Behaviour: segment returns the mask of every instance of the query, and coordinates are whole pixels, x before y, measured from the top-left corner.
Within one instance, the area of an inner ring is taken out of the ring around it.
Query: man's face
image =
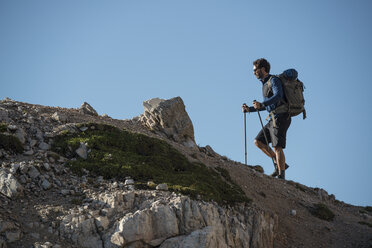
[[[258,79],[263,79],[264,74],[263,73],[262,71],[263,67],[259,68],[257,68],[254,64],[253,69],[253,71],[255,75],[257,78]]]

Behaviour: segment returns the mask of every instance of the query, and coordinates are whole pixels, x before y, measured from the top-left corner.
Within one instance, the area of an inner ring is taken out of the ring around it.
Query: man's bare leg
[[[276,157],[276,153],[267,145],[258,140],[255,139],[254,141],[255,145],[269,157],[275,159]]]
[[[285,170],[285,157],[282,147],[274,147],[275,155],[278,166],[280,170]]]
[[[279,169],[279,173],[278,178],[283,179],[285,179],[285,156],[282,147],[274,147],[275,155],[276,153],[276,158]]]

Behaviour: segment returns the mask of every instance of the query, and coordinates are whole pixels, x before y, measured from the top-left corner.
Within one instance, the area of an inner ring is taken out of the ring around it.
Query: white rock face
[[[168,189],[168,188],[167,184],[161,184],[157,185],[156,189],[159,190],[167,191]]]
[[[44,142],[41,142],[39,146],[40,149],[43,150],[49,150],[50,149],[50,145]]]
[[[164,248],[177,247],[181,248],[192,247],[232,247],[241,248],[245,247],[264,248],[273,247],[275,216],[266,213],[250,207],[243,206],[231,208],[220,207],[216,204],[192,200],[186,196],[181,196],[168,192],[161,192],[155,193],[143,191],[130,192],[126,191],[117,191],[113,193],[104,193],[97,197],[101,207],[101,211],[93,211],[74,213],[63,218],[59,228],[60,235],[64,238],[70,239],[76,246],[93,248],[98,247],[112,248],[125,247],[159,247]]]
[[[25,144],[27,134],[26,133],[22,128],[18,128],[15,134],[15,138],[16,137],[19,139],[22,144]]]
[[[185,235],[169,239],[164,242],[163,243],[160,247],[161,248],[181,248],[196,247],[201,248],[218,247],[223,248],[227,247],[224,241],[223,241],[222,237],[217,237],[214,235],[215,231],[212,226],[208,226],[204,228],[193,232],[189,235]]]
[[[189,147],[195,147],[194,129],[192,122],[185,109],[185,106],[182,99],[180,97],[176,97],[171,99],[167,100],[156,98],[143,102],[145,112],[140,118],[143,124],[152,130],[158,131],[164,134],[169,138],[179,143],[181,143]]]
[[[76,151],[76,152],[81,158],[86,159],[87,159],[88,155],[87,148],[86,144],[82,143],[81,143],[79,148]]]
[[[67,120],[67,116],[61,113],[57,112],[56,112],[50,117],[53,119],[57,121],[64,122],[68,121]]]
[[[11,173],[7,173],[4,169],[0,168],[0,193],[1,193],[9,197],[9,198],[13,198],[23,193],[23,188],[22,186]]]
[[[98,114],[94,108],[89,104],[86,102],[84,102],[81,106],[79,110],[82,113],[95,116],[98,116]]]

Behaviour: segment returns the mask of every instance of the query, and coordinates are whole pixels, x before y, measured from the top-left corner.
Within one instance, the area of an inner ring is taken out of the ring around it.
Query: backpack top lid
[[[292,81],[297,79],[298,75],[298,72],[294,69],[289,69],[285,70],[282,74],[282,75],[285,79],[290,80]]]

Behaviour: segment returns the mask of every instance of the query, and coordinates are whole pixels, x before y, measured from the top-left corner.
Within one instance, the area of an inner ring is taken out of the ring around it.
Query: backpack
[[[306,117],[306,111],[304,107],[305,103],[303,94],[304,88],[304,84],[297,78],[299,73],[294,69],[287,69],[281,74],[276,76],[281,80],[284,95],[284,99],[283,104],[277,107],[273,112],[275,114],[283,113],[287,112],[291,117],[299,115],[301,112],[303,115],[303,119],[307,118]],[[271,77],[269,83],[269,87],[271,87],[271,82],[270,84]]]

